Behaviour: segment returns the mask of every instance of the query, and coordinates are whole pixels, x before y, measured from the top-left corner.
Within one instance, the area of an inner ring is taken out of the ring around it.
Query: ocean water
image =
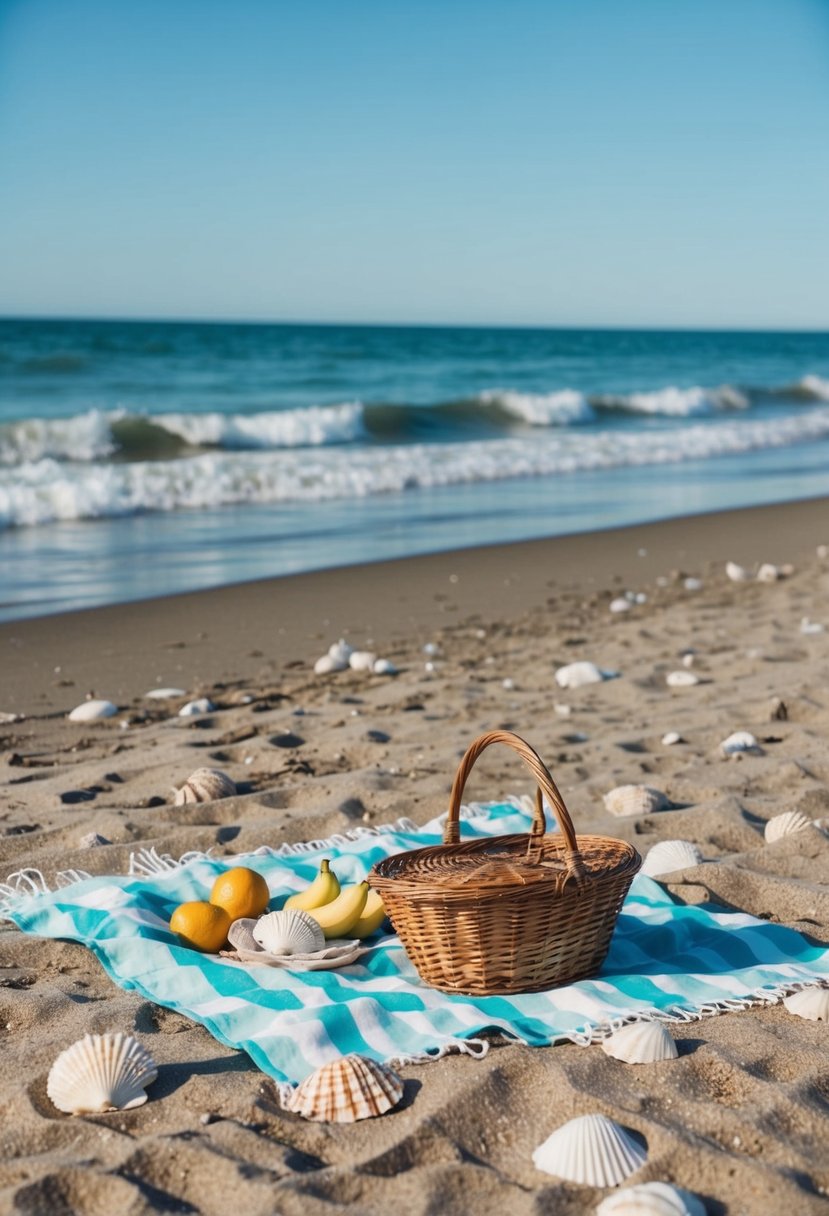
[[[487,329],[0,320],[0,619],[11,619],[273,575],[455,547],[573,532],[727,507],[829,494],[829,334]]]

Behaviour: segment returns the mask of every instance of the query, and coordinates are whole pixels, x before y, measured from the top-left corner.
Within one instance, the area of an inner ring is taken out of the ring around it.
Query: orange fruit
[[[256,918],[264,912],[268,904],[270,897],[268,886],[264,878],[258,873],[245,867],[235,867],[220,875],[215,881],[209,897],[211,903],[225,910],[232,921],[243,918]]]
[[[184,944],[194,949],[209,953],[218,953],[225,944],[231,920],[227,912],[222,908],[205,901],[189,901],[178,906],[173,913],[170,922],[170,929],[179,936]]]

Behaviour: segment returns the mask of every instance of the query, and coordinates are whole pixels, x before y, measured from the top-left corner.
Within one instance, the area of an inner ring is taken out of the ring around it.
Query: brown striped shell
[[[232,796],[237,792],[235,784],[229,776],[220,770],[205,768],[199,768],[193,772],[187,780],[175,793],[174,805],[179,806],[192,803],[208,802]]]
[[[322,1066],[300,1083],[290,1101],[288,1109],[311,1121],[348,1123],[382,1114],[397,1105],[403,1095],[403,1081],[388,1066],[358,1054],[352,1053]]]

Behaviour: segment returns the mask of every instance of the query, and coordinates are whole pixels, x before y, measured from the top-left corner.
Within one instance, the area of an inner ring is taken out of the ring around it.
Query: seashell
[[[730,561],[726,563],[725,570],[727,577],[731,580],[737,582],[741,582],[749,580],[750,576],[747,570],[735,563]]]
[[[156,700],[174,699],[186,695],[185,690],[171,687],[169,688],[158,688],[152,689],[144,694],[144,698]]]
[[[317,674],[327,674],[344,670],[348,668],[348,661],[337,658],[333,658],[330,654],[326,654],[317,660],[314,666],[314,672]]]
[[[687,591],[697,591],[702,589],[703,584],[700,579],[693,577],[688,577],[684,579],[684,586]]]
[[[199,768],[193,772],[184,784],[175,792],[174,805],[179,806],[187,804],[208,802],[231,796],[237,793],[235,782],[223,771],[207,768]]]
[[[683,667],[687,669],[693,667],[696,657],[694,652],[690,651],[683,654],[682,659]]]
[[[157,1078],[157,1069],[152,1057],[133,1036],[121,1033],[87,1035],[60,1054],[54,1062],[48,1076],[47,1094],[58,1110],[73,1114],[101,1113],[134,1108],[146,1102],[145,1088]]]
[[[663,734],[661,741],[663,745],[669,746],[677,744],[683,741],[681,735],[675,731],[670,731]]]
[[[343,638],[329,646],[328,654],[332,659],[347,666],[354,648],[349,645]]]
[[[107,719],[118,713],[118,707],[108,700],[96,699],[89,699],[74,708],[68,715],[69,720],[75,722],[89,722]]]
[[[96,832],[91,832],[81,837],[78,843],[78,847],[84,849],[92,848],[107,845],[112,842],[102,835]]]
[[[763,751],[754,735],[747,731],[738,731],[733,733],[720,744],[721,754],[726,757],[740,753],[749,753],[762,754]]]
[[[186,703],[178,712],[181,717],[200,716],[212,712],[215,708],[214,704],[207,698],[199,698]]]
[[[764,830],[764,838],[768,844],[779,840],[786,836],[802,831],[813,826],[813,820],[800,811],[795,810],[782,813],[772,818],[766,822]]]
[[[657,1181],[639,1184],[617,1191],[605,1198],[595,1210],[595,1216],[706,1216],[706,1209],[701,1200],[691,1192],[664,1182]]]
[[[533,1152],[532,1158],[536,1169],[569,1181],[599,1187],[615,1186],[639,1169],[646,1159],[646,1152],[623,1127],[601,1114],[592,1114],[575,1118],[559,1128]]]
[[[275,955],[309,954],[325,948],[325,936],[322,929],[316,920],[305,911],[291,909],[270,912],[260,918],[252,930],[252,938],[263,950]]]
[[[635,593],[634,602],[639,605],[646,603],[648,598],[646,594],[642,592]]]
[[[598,683],[612,677],[615,673],[607,672],[600,669],[590,661],[580,661],[559,668],[555,673],[555,679],[558,685],[563,688],[576,688],[587,685]]]
[[[569,717],[572,711],[570,705],[559,703],[554,703],[554,712],[560,717]]]
[[[807,1020],[829,1022],[829,988],[812,986],[791,994],[783,999],[783,1003],[789,1012]]]
[[[432,657],[440,654],[441,652],[439,644],[434,642],[428,642],[422,648],[422,653]],[[475,636],[486,637],[485,631],[479,631]]]
[[[376,660],[373,666],[373,670],[374,674],[383,675],[395,675],[398,671],[397,667],[388,659],[381,658]]]
[[[629,611],[633,604],[626,598],[621,597],[612,600],[609,606],[610,613],[623,613]]]
[[[702,853],[695,844],[682,840],[666,840],[657,843],[649,850],[641,868],[641,873],[653,878],[698,865],[703,861]]]
[[[606,1054],[630,1064],[652,1063],[677,1058],[678,1052],[673,1039],[664,1026],[659,1021],[639,1021],[622,1027],[601,1043],[601,1047]]]
[[[758,570],[756,577],[757,581],[768,583],[776,582],[782,575],[782,571],[776,566],[770,563],[763,563]]]
[[[657,789],[643,785],[625,785],[615,788],[605,794],[603,799],[606,810],[615,816],[624,817],[647,814],[667,809],[671,804],[666,795]]]
[[[352,670],[361,671],[373,671],[377,658],[376,653],[365,651],[353,651],[349,658],[349,665]]]
[[[810,621],[808,617],[804,617],[801,621],[800,628],[800,633],[807,635],[816,635],[824,632],[824,626],[820,623]]]
[[[670,687],[686,687],[699,684],[700,681],[698,676],[690,670],[685,669],[671,672],[666,675],[666,684]]]
[[[311,1121],[349,1123],[382,1114],[397,1105],[403,1096],[403,1081],[386,1065],[360,1055],[352,1053],[322,1066],[300,1083],[289,1101],[289,1109]]]

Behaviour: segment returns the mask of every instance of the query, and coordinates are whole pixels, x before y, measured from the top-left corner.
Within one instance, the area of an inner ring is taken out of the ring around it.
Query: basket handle
[[[547,830],[543,806],[543,795],[547,796],[567,846],[568,861],[579,862],[578,846],[572,821],[562,797],[546,766],[532,747],[524,740],[511,731],[497,730],[482,734],[470,745],[460,763],[452,786],[449,811],[444,829],[444,845],[458,844],[460,839],[459,811],[466,782],[476,761],[485,749],[495,743],[502,743],[513,748],[530,768],[537,782],[533,822],[528,839],[527,858],[531,861],[539,861],[541,856],[541,842]]]

